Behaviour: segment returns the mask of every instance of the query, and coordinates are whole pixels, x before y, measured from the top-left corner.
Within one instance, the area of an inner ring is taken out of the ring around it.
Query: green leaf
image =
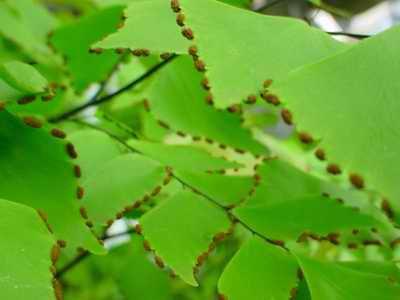
[[[240,116],[224,111],[217,110],[204,101],[206,94],[199,84],[201,80],[201,75],[193,69],[193,64],[190,58],[185,55],[176,59],[158,73],[157,78],[145,94],[149,101],[151,109],[151,113],[158,119],[167,124],[175,131],[186,133],[193,136],[202,137],[213,140],[219,143],[236,149],[249,151],[256,154],[267,154],[267,149],[254,140],[249,130],[242,127],[242,122]]]
[[[195,1],[189,0],[180,0],[180,6],[185,17],[185,27],[193,29],[194,39],[192,43],[197,46],[200,58],[206,65],[206,76],[209,80],[214,100],[217,107],[223,108],[247,99],[248,95],[257,95],[263,86],[263,82],[268,79],[274,80],[285,77],[289,71],[306,64],[314,62],[343,50],[346,46],[334,40],[326,34],[316,29],[310,27],[305,23],[294,19],[268,16],[233,7],[214,0]]]
[[[186,53],[189,44],[181,35],[177,29],[175,23],[175,16],[170,7],[170,1],[160,0],[145,0],[135,2],[130,5],[124,14],[127,19],[123,27],[117,32],[107,37],[103,40],[93,45],[93,48],[115,49],[116,48],[127,48],[131,50],[142,49],[146,49],[158,54],[168,52],[178,53],[182,54]]]
[[[205,151],[193,146],[173,145],[168,145],[136,140],[131,140],[127,143],[141,153],[155,160],[157,160],[167,166],[180,170],[197,171],[201,172],[202,171],[219,170],[231,168],[237,168],[241,166],[240,164],[226,160],[222,158],[215,157]]]
[[[294,120],[299,131],[311,133],[315,140],[320,140],[320,147],[325,150],[328,161],[337,164],[348,174],[354,174],[362,176],[363,182],[368,188],[375,189],[391,200],[397,211],[400,211],[399,199],[400,195],[400,186],[397,179],[400,175],[400,167],[397,155],[400,150],[400,127],[396,125],[397,120],[394,113],[400,109],[398,102],[400,95],[400,88],[393,79],[399,76],[400,63],[398,59],[400,34],[400,25],[372,38],[363,41],[347,51],[312,65],[301,68],[291,74],[289,78],[276,85],[274,90],[287,105],[292,112]],[[396,214],[397,222],[400,221],[400,215]]]
[[[237,6],[243,8],[248,8],[250,5],[251,1],[247,0],[219,0],[219,1],[232,5]]]
[[[3,63],[0,67],[0,78],[13,88],[19,91],[23,95],[32,95],[42,93],[44,93],[46,88],[48,84],[47,80],[32,66],[18,61],[11,61]]]
[[[341,231],[349,232],[356,228],[370,228],[382,225],[371,216],[363,214],[343,205],[334,199],[321,196],[321,188],[322,182],[302,172],[279,160],[271,160],[258,169],[261,181],[255,192],[244,205],[235,209],[234,214],[241,220],[258,232],[270,238],[279,240],[296,239],[303,233],[309,232],[324,236],[330,233],[337,233]]]
[[[77,161],[82,171],[82,179],[84,181],[92,175],[96,174],[97,169],[100,169],[108,162],[122,154],[122,150],[114,140],[107,135],[107,134],[97,130],[87,129],[75,132],[69,136],[69,140],[73,143],[79,155]]]
[[[121,269],[116,272],[115,273],[114,277],[120,289],[126,300],[133,300],[137,299],[146,300],[154,300],[158,299],[166,300],[170,300],[174,299],[172,291],[171,280],[167,274],[160,271],[150,260],[142,245],[144,239],[134,236],[129,244],[120,249],[116,249],[115,253],[112,252],[111,255],[116,255],[115,259],[122,259],[115,254],[121,254],[121,252],[125,252],[123,259],[123,264],[121,264]]]
[[[183,191],[174,195],[141,218],[140,223],[143,228],[143,234],[150,244],[155,250],[156,254],[186,282],[191,285],[197,286],[193,270],[196,265],[198,257],[207,251],[215,236],[223,232],[227,232],[230,226],[230,222],[224,211],[217,206],[209,202],[204,198],[189,191]]]
[[[74,166],[71,160],[67,155],[67,143],[50,135],[50,128],[45,127],[42,129],[29,127],[6,111],[1,111],[0,116],[0,138],[1,142],[0,155],[0,197],[30,206],[42,212],[42,216],[47,215],[49,223],[57,239],[66,241],[69,248],[74,250],[78,247],[83,247],[95,253],[104,253],[102,248],[95,237],[85,225],[79,213],[79,204],[77,198],[77,191],[78,183],[74,173]]]
[[[185,171],[177,171],[176,175],[185,182],[185,183],[218,202],[219,204],[227,207],[238,204],[239,202],[244,200],[248,196],[254,185],[254,181],[252,177],[246,176],[236,176],[217,174],[209,174],[201,172]]]
[[[113,220],[117,214],[125,210],[131,210],[135,204],[139,205],[157,189],[163,187],[163,181],[167,175],[164,167],[157,162],[138,154],[125,154],[105,163],[92,174],[82,183],[86,189],[86,197],[83,201],[93,221],[99,225],[107,225],[108,221]]]
[[[393,282],[385,271],[387,267],[384,264],[377,262],[371,269],[376,271],[366,270],[366,268],[359,269],[348,266],[344,263],[325,262],[309,258],[303,255],[297,255],[298,260],[304,273],[305,277],[310,288],[312,299],[343,300],[363,299],[368,300],[382,299],[387,300],[397,299],[400,292],[400,286],[399,282]],[[373,265],[371,262],[367,264]]]
[[[93,43],[106,35],[115,31],[121,19],[123,6],[113,6],[82,18],[70,25],[61,27],[55,31],[51,38],[51,42],[57,50],[66,58],[67,66],[71,73],[74,86],[79,92],[84,90],[91,83],[105,80],[113,69],[119,60],[119,56],[113,51],[104,51],[100,56],[89,52],[90,47]]]
[[[2,241],[0,244],[0,252],[3,258],[0,267],[0,286],[1,294],[3,299],[27,300],[34,300],[39,299],[48,300],[52,300],[56,299],[52,284],[53,277],[50,271],[52,264],[50,254],[55,241],[38,215],[34,210],[26,206],[4,200],[0,200],[0,209],[1,213],[0,230],[2,234]]]
[[[268,299],[275,300],[285,300],[289,299],[291,290],[297,286],[297,262],[289,253],[282,248],[269,244],[259,238],[254,236],[242,246],[238,252],[233,258],[225,269],[220,279],[218,286],[220,293],[227,297],[227,299],[238,300],[247,299],[250,297],[255,300],[264,300]]]
[[[33,31],[37,29],[33,29],[32,24],[44,16],[40,14],[43,12],[39,7],[40,12],[31,9],[29,14],[23,9],[19,10],[24,5],[22,2],[18,5],[14,5],[14,1],[2,1],[0,4],[0,34],[4,37],[10,40],[22,48],[25,54],[36,60],[43,62],[52,60],[52,54],[50,50],[47,46],[45,36],[40,36],[38,33]],[[28,14],[36,15],[34,18]]]

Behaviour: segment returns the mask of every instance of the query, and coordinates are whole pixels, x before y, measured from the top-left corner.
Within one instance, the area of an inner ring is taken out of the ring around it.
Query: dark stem
[[[325,32],[327,33],[334,36],[346,36],[358,39],[363,39],[371,37],[371,35],[359,34],[355,33],[341,32]]]
[[[150,77],[155,73],[174,59],[178,56],[174,54],[167,59],[154,66],[145,73],[131,82],[114,93],[108,95],[96,100],[88,102],[71,110],[64,113],[58,116],[49,119],[49,123],[50,122],[56,123],[62,121],[71,117],[90,107],[98,105],[107,102],[111,100],[115,97],[133,88],[145,80]]]
[[[91,255],[91,253],[85,250],[85,251],[77,255],[76,257],[61,268],[59,269],[55,275],[55,278],[61,278],[63,275],[76,266]],[[136,232],[133,228],[129,228],[129,229],[123,232],[111,235],[105,235],[102,239],[104,242],[111,239],[129,234],[132,234]]]

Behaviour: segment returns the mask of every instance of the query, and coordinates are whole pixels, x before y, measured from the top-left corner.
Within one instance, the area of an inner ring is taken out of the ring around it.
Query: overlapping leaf
[[[337,233],[344,230],[348,232],[355,228],[370,228],[382,225],[371,216],[363,214],[343,205],[335,200],[322,196],[322,182],[315,178],[300,171],[280,160],[272,160],[260,167],[259,172],[261,179],[261,183],[257,188],[255,192],[244,205],[233,210],[235,215],[258,232],[273,239],[284,240],[297,238],[303,233],[309,232],[324,236],[330,233]]]
[[[51,38],[51,42],[57,50],[63,54],[66,59],[67,65],[71,73],[74,85],[77,91],[83,91],[90,83],[105,80],[111,71],[115,66],[119,59],[118,55],[112,51],[104,51],[100,56],[89,53],[90,45],[102,37],[116,30],[118,25],[121,20],[123,6],[111,6],[89,16],[82,18],[78,21],[66,26],[62,27],[55,31]]]
[[[249,130],[243,128],[240,116],[224,111],[219,111],[208,105],[204,100],[206,94],[199,84],[201,81],[201,75],[193,69],[192,62],[188,56],[183,56],[176,59],[157,74],[157,79],[146,93],[150,104],[152,114],[158,119],[168,124],[173,130],[213,140],[221,144],[237,149],[249,151],[256,154],[267,154],[267,149],[253,139]]]
[[[398,280],[399,271],[396,266],[380,262],[363,262],[361,269],[358,264],[348,263],[338,263],[322,261],[309,258],[303,255],[297,255],[299,263],[304,273],[307,282],[310,288],[312,299],[324,299],[347,300],[358,299],[373,300],[378,299],[391,300],[397,299],[400,292],[400,284]]]
[[[2,257],[0,268],[0,287],[2,299],[29,300],[34,300],[38,299],[49,300],[54,300],[56,299],[52,284],[52,275],[50,271],[52,264],[50,255],[52,248],[56,243],[36,211],[26,206],[0,199],[0,209],[1,213],[0,224],[0,230],[2,234],[2,241],[0,244],[0,253]]]
[[[187,184],[216,201],[221,205],[228,207],[237,204],[246,199],[253,187],[254,183],[253,178],[248,176],[235,176],[219,174],[210,174],[202,172],[184,171],[180,171],[175,174]]]
[[[230,262],[221,277],[218,285],[220,293],[227,297],[227,299],[238,300],[246,299],[250,297],[255,300],[262,300],[266,299],[283,300],[289,299],[292,289],[297,286],[297,262],[289,253],[282,248],[269,244],[257,237],[252,237],[238,252]]]
[[[155,250],[156,254],[185,281],[190,284],[196,286],[197,283],[194,277],[194,268],[198,262],[197,258],[207,251],[209,246],[216,235],[229,230],[230,222],[225,212],[202,197],[197,195],[190,191],[183,191],[176,194],[142,217],[140,221],[143,228],[143,233],[145,238]]]
[[[237,163],[213,156],[207,152],[198,148],[192,146],[176,145],[169,145],[144,141],[134,140],[130,140],[129,145],[140,152],[149,157],[162,163],[166,166],[175,168],[179,170],[198,171],[215,171],[224,169],[241,167],[241,165]]]
[[[184,39],[176,28],[174,14],[171,10],[169,1],[159,0],[146,0],[142,1],[137,1],[131,4],[125,13],[126,20],[124,26],[116,33],[109,36],[102,41],[97,43],[92,47],[96,48],[98,47],[107,49],[126,48],[131,50],[142,49],[146,49],[158,54],[168,52],[178,53],[182,54],[186,53],[189,43]]]
[[[47,80],[32,66],[18,61],[8,61],[0,65],[0,100],[7,101],[19,100],[25,97],[31,97],[40,94],[44,94],[48,86]]]
[[[43,216],[47,215],[49,223],[57,239],[66,241],[68,246],[72,249],[83,247],[96,253],[103,252],[102,248],[94,236],[85,225],[83,220],[79,214],[79,204],[77,198],[77,190],[78,184],[74,174],[74,167],[67,153],[67,143],[56,139],[47,132],[43,129],[29,127],[6,111],[1,111],[0,116],[0,137],[1,143],[0,154],[0,197],[27,205],[41,211]]]
[[[197,45],[199,58],[205,63],[207,71],[206,75],[210,82],[211,90],[216,106],[223,108],[247,99],[248,95],[257,95],[263,86],[263,82],[268,79],[275,80],[286,76],[288,72],[299,66],[316,61],[342,50],[346,46],[337,42],[321,31],[312,28],[300,21],[287,18],[266,16],[230,6],[214,0],[197,1],[185,0],[179,0],[180,5],[185,18],[185,26],[192,29],[194,36],[193,44]]]
[[[379,35],[361,42],[353,48],[341,54],[312,65],[300,69],[292,73],[289,79],[278,84],[274,90],[287,105],[292,112],[299,131],[304,131],[312,134],[315,139],[321,139],[320,145],[326,152],[328,161],[339,164],[344,171],[361,176],[363,180],[362,185],[378,190],[390,199],[398,212],[400,208],[400,187],[397,180],[400,174],[400,168],[397,156],[400,150],[399,136],[400,132],[395,112],[399,110],[398,100],[400,96],[400,88],[395,79],[399,76],[400,62],[398,58],[400,34],[400,27],[397,26]],[[400,221],[398,213],[395,218]]]

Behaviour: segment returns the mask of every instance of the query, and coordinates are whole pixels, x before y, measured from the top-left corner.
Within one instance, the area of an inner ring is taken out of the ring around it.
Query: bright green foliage
[[[42,8],[34,5],[32,0],[20,0],[18,1],[9,0],[0,2],[0,32],[2,36],[15,43],[22,48],[23,52],[32,58],[41,62],[51,59],[50,56],[52,55],[50,49],[45,45],[47,33],[57,25],[56,20],[52,17]]]
[[[214,171],[232,168],[240,167],[241,165],[237,163],[228,161],[222,158],[214,157],[205,151],[204,151],[193,146],[175,145],[168,145],[135,140],[134,140],[129,141],[129,145],[138,151],[155,160],[158,160],[166,166],[175,168],[179,170],[200,171]]]
[[[99,131],[86,129],[86,130],[77,131],[69,136],[69,140],[73,143],[79,155],[77,161],[82,171],[82,176],[83,180],[96,173],[97,169],[101,168],[105,164],[118,156],[122,153],[120,146],[106,134]]]
[[[170,52],[183,54],[187,52],[189,44],[181,35],[175,24],[175,14],[171,11],[169,1],[161,0],[145,0],[141,1],[135,1],[129,7],[124,14],[127,19],[123,27],[116,33],[109,36],[100,42],[93,45],[94,48],[98,47],[107,49],[126,48],[131,50],[142,49],[147,49],[155,53],[162,54],[160,53]]]
[[[115,279],[122,293],[127,300],[143,299],[144,300],[152,300],[157,299],[170,300],[174,299],[172,294],[171,281],[168,277],[168,274],[162,272],[157,268],[155,264],[151,262],[146,252],[142,246],[143,239],[139,237],[133,237],[132,242],[116,250],[110,255],[115,255],[115,259],[121,259],[121,253],[123,253],[124,259],[120,269],[115,274]]]
[[[0,200],[0,209],[1,213],[0,226],[3,241],[0,244],[0,252],[3,258],[0,267],[0,287],[2,299],[29,300],[41,299],[46,300],[51,300],[55,299],[52,283],[52,276],[50,269],[52,262],[50,258],[51,249],[55,245],[55,241],[42,221],[36,211],[26,206],[4,200]]]
[[[100,56],[89,54],[90,45],[104,36],[117,30],[117,26],[121,21],[123,6],[112,6],[82,19],[78,22],[72,24],[68,26],[62,27],[52,34],[51,42],[57,50],[63,55],[66,60],[67,66],[72,76],[72,80],[77,91],[83,91],[90,83],[105,80],[115,66],[119,59],[118,55],[112,51],[105,51]]]
[[[328,262],[324,262],[308,258],[304,256],[298,255],[299,263],[304,273],[307,282],[310,288],[312,299],[345,300],[359,299],[372,300],[378,299],[391,300],[398,299],[400,291],[400,282],[398,281],[399,269],[393,266],[390,268],[385,264],[378,262],[372,263],[368,263],[361,268],[352,264]],[[396,277],[393,277],[393,271]]]
[[[252,138],[250,132],[242,127],[240,117],[226,111],[219,111],[209,105],[203,100],[206,95],[205,91],[200,87],[201,75],[193,69],[193,63],[188,56],[183,56],[178,58],[158,74],[158,78],[146,93],[151,107],[151,111],[156,118],[170,125],[173,130],[190,134],[194,136],[202,137],[214,140],[219,143],[236,149],[247,150],[257,154],[266,154],[267,150]]]
[[[340,165],[345,171],[362,175],[366,186],[379,191],[390,199],[398,211],[400,206],[397,200],[400,196],[400,187],[397,180],[400,168],[397,162],[397,155],[400,150],[400,145],[398,139],[400,133],[394,112],[398,111],[398,100],[400,96],[400,88],[396,81],[387,78],[395,78],[400,66],[398,58],[399,48],[397,47],[400,34],[400,27],[396,27],[373,38],[363,41],[346,52],[310,66],[302,68],[292,73],[290,77],[276,86],[275,90],[286,103],[293,113],[294,119],[300,130],[311,133],[316,139],[321,139],[320,146],[325,150],[329,161]]]
[[[164,178],[166,177],[165,168],[157,162],[137,154],[126,154],[110,161],[104,164],[82,184],[86,187],[87,196],[83,202],[87,206],[88,212],[93,221],[101,225],[105,225],[108,220],[112,220],[114,216],[126,209],[130,209],[134,204],[143,201],[144,196],[150,196],[155,189],[162,186]]]
[[[26,96],[33,96],[36,94],[40,94],[45,92],[48,84],[47,80],[33,67],[27,64],[17,61],[9,61],[0,65],[0,85],[1,89],[0,94],[0,98],[3,100],[18,100]]]
[[[181,6],[187,20],[186,25],[192,29],[195,36],[194,43],[198,48],[200,58],[205,62],[207,70],[206,75],[210,82],[211,90],[216,106],[223,108],[246,99],[251,94],[257,95],[263,84],[264,80],[282,78],[290,71],[297,67],[320,59],[342,50],[345,46],[335,41],[325,34],[309,27],[304,23],[292,19],[276,17],[269,17],[228,6],[214,0],[197,1],[181,0]],[[274,55],[279,52],[279,59]]]
[[[289,299],[291,290],[297,286],[297,264],[294,258],[286,251],[279,247],[271,245],[262,240],[258,237],[252,237],[238,252],[227,266],[219,282],[219,292],[224,295],[229,299],[236,300],[247,299],[251,294],[251,298],[255,300],[284,300]]]
[[[272,160],[260,167],[258,171],[261,178],[261,184],[257,187],[255,192],[244,205],[235,209],[234,214],[241,220],[259,232],[273,239],[281,240],[296,239],[300,237],[302,233],[309,232],[324,236],[330,233],[345,231],[349,232],[353,229],[368,228],[380,226],[379,222],[372,217],[361,213],[343,205],[334,199],[321,196],[321,188],[322,182],[297,170],[293,167],[279,160]],[[290,185],[290,189],[286,188]]]
[[[3,110],[0,114],[0,138],[2,142],[0,150],[0,197],[27,205],[41,211],[48,216],[48,222],[53,230],[57,240],[65,240],[71,249],[75,249],[80,246],[97,253],[102,252],[102,248],[85,224],[79,213],[77,195],[78,182],[74,175],[73,164],[66,152],[66,143],[58,140],[51,136],[46,130],[28,127],[21,121]]]
[[[340,43],[322,31],[294,18],[268,16],[264,14],[287,14],[293,5],[301,5],[305,18],[315,6],[342,15],[363,10],[380,0],[271,1],[256,12],[251,10],[263,4],[241,0],[0,0],[0,200],[1,259],[0,264],[0,298],[23,300],[212,300],[326,300],[397,300],[400,296],[400,205],[399,174],[400,133],[396,115],[400,108],[396,101],[400,98],[399,78],[400,26],[357,43]],[[58,283],[63,284],[63,296]]]
[[[201,172],[185,171],[180,171],[176,173],[185,183],[211,198],[216,200],[220,205],[229,206],[237,204],[248,196],[253,187],[254,183],[253,178],[248,176],[234,176],[218,174],[210,174]]]
[[[205,252],[207,252],[215,236],[220,233],[229,231],[230,222],[225,213],[217,206],[208,202],[202,197],[190,191],[182,191],[166,201],[140,219],[140,222],[143,227],[143,233],[146,239],[155,250],[157,255],[185,281],[190,284],[196,286],[197,284],[193,274],[193,269],[197,262],[197,258]]]

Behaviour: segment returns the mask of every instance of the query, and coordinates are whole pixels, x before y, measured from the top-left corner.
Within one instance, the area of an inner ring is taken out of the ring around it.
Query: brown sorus
[[[78,155],[73,144],[69,143],[67,143],[66,146],[66,150],[68,154],[72,159],[76,159],[78,156]]]
[[[163,53],[161,53],[160,56],[161,59],[165,60],[169,58],[170,58],[171,54],[167,52]]]
[[[198,59],[197,58],[194,62],[196,69],[200,72],[204,72],[206,71],[206,67],[204,62],[202,60]]]
[[[272,79],[268,79],[263,82],[263,86],[264,88],[268,88],[272,85],[273,81]]]
[[[337,164],[329,164],[326,169],[328,173],[332,174],[333,175],[338,175],[342,173],[341,169],[340,168]]]
[[[327,158],[326,157],[324,150],[320,148],[319,148],[315,151],[315,155],[319,160],[323,161]]]
[[[185,16],[183,13],[178,13],[176,17],[176,21],[178,25],[182,27],[184,26]]]
[[[46,102],[51,100],[53,99],[55,95],[53,94],[46,94],[48,95],[44,95],[41,97],[42,101]]]
[[[390,205],[389,201],[387,199],[383,199],[383,200],[381,204],[381,208],[382,210],[386,215],[389,219],[393,219],[394,217],[394,212]]]
[[[17,101],[17,103],[21,105],[28,104],[36,100],[36,96],[32,96],[34,95],[31,96],[27,96],[22,98]]]
[[[84,195],[84,191],[83,187],[79,186],[77,188],[76,195],[78,199],[82,199]]]
[[[193,40],[194,39],[194,35],[192,29],[190,28],[186,28],[188,27],[184,28],[183,27],[182,32],[181,30],[183,36],[190,40]]]
[[[65,248],[67,246],[67,242],[64,240],[57,240],[58,245],[62,248]]]
[[[135,56],[138,56],[139,57],[143,55],[143,49],[135,49],[130,52]]]
[[[287,125],[293,125],[293,119],[292,115],[290,111],[286,109],[283,109],[281,112],[281,114],[282,118]]]
[[[87,219],[88,219],[87,211],[86,211],[85,207],[80,207],[80,213],[82,217],[82,218]]]
[[[81,169],[79,165],[75,165],[74,167],[74,171],[75,177],[80,178],[82,176]]]
[[[156,255],[155,258],[155,262],[158,267],[162,269],[166,266],[165,265],[163,261],[160,257]]]
[[[203,78],[202,82],[201,83],[202,85],[205,90],[209,90],[210,88],[209,84],[209,80],[207,78]]]
[[[99,48],[90,48],[89,51],[91,53],[97,54],[101,54],[103,51],[103,49]]]
[[[300,132],[298,136],[299,136],[300,141],[305,144],[309,144],[313,143],[314,140],[311,135],[305,132]]]
[[[354,173],[349,175],[349,179],[351,183],[355,188],[359,189],[363,189],[365,185],[364,183],[364,179],[359,175]]]
[[[181,10],[180,8],[179,1],[177,0],[171,0],[171,7],[173,11],[177,13]]]
[[[53,265],[56,264],[57,261],[60,255],[60,247],[58,245],[54,245],[51,250],[51,258]]]
[[[51,135],[57,138],[64,139],[65,139],[67,135],[66,134],[65,132],[59,129],[55,128],[51,130]]]
[[[245,101],[246,104],[252,104],[256,103],[257,99],[256,95],[249,95]]]
[[[38,119],[34,117],[28,116],[23,118],[23,122],[27,125],[33,128],[41,128],[43,126],[42,122]]]

